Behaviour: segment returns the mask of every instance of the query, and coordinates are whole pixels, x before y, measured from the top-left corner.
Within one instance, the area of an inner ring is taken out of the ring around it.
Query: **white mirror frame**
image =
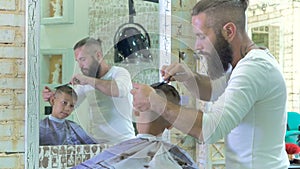
[[[26,97],[25,120],[25,169],[39,169],[39,110],[40,100],[39,98],[41,94],[40,91],[40,48],[40,30],[41,18],[40,13],[41,0],[26,0],[26,67]],[[170,29],[171,21],[171,0],[165,0],[160,3],[160,16],[163,17],[159,20],[163,21],[167,18],[167,22],[160,22],[160,31],[162,31],[165,36],[160,38],[160,46],[161,50],[160,57],[160,67],[165,64],[170,64],[171,60],[171,56],[164,54],[167,53],[171,53],[171,48],[170,44],[171,38],[166,36],[171,34],[171,27]]]
[[[40,23],[40,0],[26,0],[26,62],[26,93],[25,124],[25,169],[39,169],[39,153],[38,149],[39,145],[39,139],[38,135],[39,131],[39,97],[40,93],[39,86],[39,68],[40,64],[39,57],[39,53]]]

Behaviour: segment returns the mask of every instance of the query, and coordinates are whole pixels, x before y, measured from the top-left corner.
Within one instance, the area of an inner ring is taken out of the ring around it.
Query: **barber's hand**
[[[88,77],[82,74],[75,74],[77,75],[73,75],[73,77],[71,79],[70,83],[73,85],[86,85],[87,83],[87,79]]]
[[[193,78],[193,73],[189,67],[186,64],[182,63],[173,63],[170,65],[166,65],[162,66],[161,70],[161,74],[162,74],[164,80],[172,81],[176,81],[183,82],[188,80],[192,78]]]
[[[149,85],[139,84],[133,84],[133,90],[132,88],[131,93],[133,96],[133,104],[135,111],[137,111],[142,112],[147,111],[151,109],[150,96],[155,93],[155,90],[151,87]]]
[[[54,96],[54,94],[48,86],[45,86],[42,92],[42,94],[44,101],[50,101],[50,98]]]

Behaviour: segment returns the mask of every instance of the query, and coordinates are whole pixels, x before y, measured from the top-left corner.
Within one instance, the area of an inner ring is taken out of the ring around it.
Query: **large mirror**
[[[169,58],[160,59],[160,35],[159,31],[161,17],[166,16],[159,16],[160,5],[158,1],[134,0],[107,0],[103,1],[93,0],[51,0],[35,1],[27,0],[28,12],[28,56],[30,56],[28,62],[27,101],[27,112],[29,112],[27,119],[27,134],[26,162],[27,168],[53,168],[70,167],[80,161],[90,158],[90,155],[95,154],[104,147],[91,145],[85,147],[75,146],[73,148],[62,146],[55,147],[47,146],[37,146],[39,138],[37,126],[39,126],[39,121],[47,117],[50,112],[49,109],[50,104],[43,100],[41,93],[46,85],[51,89],[69,82],[73,74],[80,72],[79,65],[75,62],[73,47],[77,41],[87,37],[101,38],[102,44],[103,54],[107,63],[112,66],[115,65],[126,68],[129,72],[133,81],[146,83],[150,84],[159,80],[158,68],[161,63],[166,64],[171,63]],[[115,47],[117,36],[125,27],[134,27],[142,33],[145,37],[149,36],[149,43],[151,43],[151,62],[125,62],[123,58],[116,58]],[[87,133],[91,132],[91,128],[90,123],[91,117],[84,113],[79,112],[89,112],[89,104],[86,100],[77,108],[73,112],[68,119],[78,123]],[[84,154],[84,156],[72,156],[74,150],[78,154]],[[64,152],[68,154],[65,158],[59,154]],[[75,159],[70,165],[71,158]],[[169,48],[163,48],[168,52]],[[39,156],[35,155],[39,151]]]
[[[72,48],[77,41],[87,36],[100,37],[103,41],[103,51],[109,64],[114,65],[115,54],[114,51],[114,37],[119,27],[125,23],[132,22],[141,24],[147,31],[150,35],[154,69],[146,69],[144,73],[134,71],[134,66],[122,65],[133,73],[134,80],[149,83],[152,76],[144,76],[145,74],[149,75],[149,72],[157,75],[156,68],[163,64],[169,64],[171,59],[166,56],[171,56],[171,38],[165,35],[171,35],[171,19],[165,15],[170,15],[170,8],[171,0],[160,0],[159,4],[151,0],[134,0],[134,8],[137,14],[133,18],[129,17],[129,0],[75,0],[26,0],[27,14],[27,89],[26,99],[27,103],[26,110],[26,169],[39,168],[42,158],[48,163],[47,167],[60,168],[62,163],[67,165],[68,157],[48,159],[42,154],[52,155],[56,155],[60,152],[68,152],[71,154],[86,152],[91,155],[99,152],[101,147],[94,147],[92,144],[89,148],[79,147],[70,147],[69,150],[63,146],[49,150],[46,146],[45,149],[39,149],[39,137],[38,132],[39,120],[45,118],[45,107],[49,106],[49,103],[43,101],[41,97],[41,90],[47,85],[53,88],[61,84],[67,83],[75,72],[80,72],[74,58],[74,53]],[[300,26],[295,16],[298,10],[290,13],[292,4],[299,4],[295,1],[281,4],[281,1],[256,0],[251,6],[248,11],[248,32],[255,42],[268,47],[278,60],[282,67],[287,80],[289,97],[288,110],[299,111],[299,67],[295,66],[292,62],[297,63],[298,50],[297,49],[297,31]],[[89,117],[81,114],[88,108],[86,101],[81,108],[76,109],[70,119],[75,121],[82,125],[85,130],[89,133]],[[172,1],[179,6],[173,13],[180,17],[190,16],[188,5],[182,5],[184,1]],[[176,21],[173,33],[179,36],[174,36],[179,39],[182,32],[185,32],[185,25]],[[172,54],[178,53],[178,49],[182,49],[182,43],[173,43],[178,48],[172,48]],[[80,157],[70,156],[69,157],[84,160],[83,156]],[[194,3],[188,1],[189,5]],[[187,40],[191,37],[185,37]],[[36,155],[40,152],[40,156]]]

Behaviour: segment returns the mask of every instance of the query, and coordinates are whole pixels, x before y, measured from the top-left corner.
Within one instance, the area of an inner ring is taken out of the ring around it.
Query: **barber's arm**
[[[54,94],[48,86],[45,86],[42,92],[42,94],[43,100],[47,102],[50,101],[50,98],[53,97]]]
[[[169,79],[170,81],[174,81],[183,82],[184,86],[188,89],[193,96],[197,98],[202,100],[209,101],[211,98],[212,89],[211,85],[211,81],[209,77],[208,76],[192,72],[188,66],[183,63],[172,63],[171,65],[165,66],[162,67],[161,72],[162,75],[165,80]]]
[[[134,84],[131,92],[133,96],[133,105],[136,111],[144,112],[145,111],[149,111],[154,112],[160,115],[171,123],[176,128],[198,139],[202,140],[202,118],[203,112],[193,109],[182,107],[184,106],[177,105],[167,101],[166,99],[156,94],[154,89],[147,85],[139,84]]]
[[[99,79],[91,77],[86,76],[81,74],[77,74],[73,76],[71,80],[71,83],[75,85],[77,84],[82,85],[90,85],[99,90],[106,95],[114,97],[118,97],[119,96],[119,92],[117,84],[115,80],[107,80]]]

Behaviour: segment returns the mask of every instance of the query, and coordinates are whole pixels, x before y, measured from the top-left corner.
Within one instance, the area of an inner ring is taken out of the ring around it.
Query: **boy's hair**
[[[171,102],[175,104],[179,104],[180,102],[180,96],[177,90],[173,86],[166,83],[162,83],[158,82],[159,83],[155,83],[150,86],[155,89],[157,93],[157,94],[161,95],[165,95],[166,99]]]
[[[55,87],[56,90],[54,95],[56,95],[56,93],[61,93],[59,94],[64,93],[70,95],[75,100],[77,100],[78,97],[76,93],[73,88],[68,85],[70,84],[67,84],[63,85]]]
[[[167,101],[171,102],[175,104],[179,104],[180,100],[180,96],[176,89],[172,86],[166,83],[162,83],[158,82],[151,85],[152,88],[154,88],[157,94],[167,99]],[[171,123],[166,120],[161,116],[154,115],[156,113],[153,113],[154,117],[152,117],[156,119],[146,119],[149,120],[154,120],[150,122],[155,122],[151,125],[158,125],[165,128],[169,128],[173,125]]]

